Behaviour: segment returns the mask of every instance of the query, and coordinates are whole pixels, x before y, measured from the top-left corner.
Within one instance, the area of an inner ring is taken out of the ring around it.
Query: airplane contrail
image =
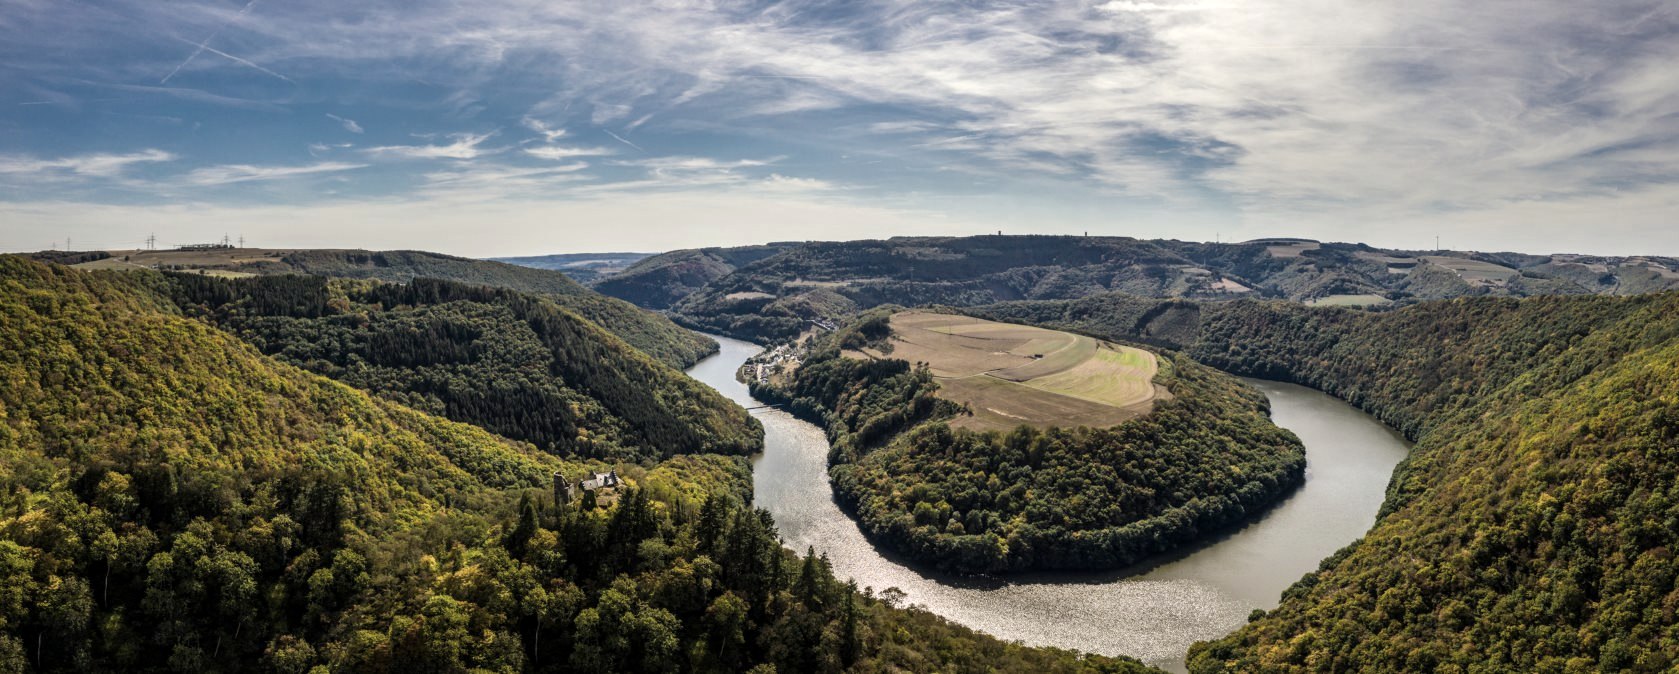
[[[207,45],[207,43],[199,46],[202,50],[210,52],[290,83],[296,84],[292,79],[241,57],[235,56]],[[176,39],[189,44],[196,44],[178,37]]]
[[[216,28],[212,33],[201,42],[197,43],[197,47],[183,62],[179,64],[167,75],[159,83],[166,84],[171,79],[184,67],[192,61],[200,54],[207,49],[207,45],[228,25],[247,14],[260,0],[250,0],[236,15]]]
[[[626,139],[616,134],[609,130],[603,128],[602,130],[610,136],[622,143],[623,143],[639,151],[646,152],[645,149]]]

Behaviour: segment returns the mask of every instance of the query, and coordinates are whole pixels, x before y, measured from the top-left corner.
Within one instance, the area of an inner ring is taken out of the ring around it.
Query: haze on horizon
[[[1035,3],[678,1],[625,3],[516,0],[337,3],[320,0],[190,0],[186,2],[13,0],[0,17],[0,250],[140,247],[150,233],[171,244],[243,236],[254,246],[408,248],[477,256],[674,248],[794,240],[981,233],[1078,233],[1200,240],[1295,236],[1413,249],[1441,244],[1456,249],[1679,255],[1679,5],[1657,1],[1613,3],[1520,2],[1108,1]]]

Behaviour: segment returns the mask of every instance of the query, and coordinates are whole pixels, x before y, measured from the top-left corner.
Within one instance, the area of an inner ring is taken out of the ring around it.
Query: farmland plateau
[[[969,317],[912,311],[897,313],[889,319],[892,337],[879,346],[847,351],[848,356],[877,359],[890,358],[925,364],[939,386],[938,397],[967,407],[971,414],[951,421],[952,427],[1006,431],[1023,424],[1039,428],[1115,425],[1150,412],[1157,397],[1170,396],[1165,387],[1154,382],[1160,364],[1152,352],[1061,331],[988,321]]]

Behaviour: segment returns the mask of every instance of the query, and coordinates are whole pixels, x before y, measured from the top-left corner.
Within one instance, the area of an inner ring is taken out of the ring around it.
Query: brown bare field
[[[1268,254],[1274,258],[1294,258],[1301,257],[1305,251],[1320,249],[1321,244],[1314,242],[1299,242],[1294,243],[1271,245],[1266,248]]]
[[[1382,295],[1368,294],[1340,294],[1326,296],[1309,300],[1305,303],[1312,306],[1374,306],[1387,304],[1392,302]]]
[[[951,425],[979,430],[1007,430],[1023,424],[1039,427],[1111,426],[1147,413],[1165,390],[1153,382],[1159,364],[1152,353],[1079,335],[1040,328],[992,322],[974,318],[911,311],[895,314],[890,320],[893,334],[889,353],[874,349],[846,352],[849,357],[892,358],[927,364],[940,386],[939,397],[968,405],[974,414],[957,420]]]
[[[1518,274],[1517,270],[1493,263],[1464,258],[1437,256],[1428,256],[1420,258],[1431,264],[1452,270],[1467,282],[1479,284],[1503,283]]]
[[[162,264],[167,266],[178,267],[180,271],[222,278],[243,278],[257,276],[254,273],[207,267],[197,264],[180,261],[187,258],[159,258],[155,256],[144,258],[129,253],[129,260],[123,260],[121,255],[105,259],[75,264],[74,268],[91,270],[106,269],[125,270],[152,269],[160,259],[167,259]],[[223,262],[214,264],[229,264]]]
[[[276,261],[279,257],[297,251],[289,249],[232,248],[207,250],[107,250],[113,257],[79,264],[73,266],[83,269],[140,269],[171,268],[186,272],[198,272],[206,275],[228,278],[240,278],[257,275],[250,272],[229,269],[243,265],[268,261]]]

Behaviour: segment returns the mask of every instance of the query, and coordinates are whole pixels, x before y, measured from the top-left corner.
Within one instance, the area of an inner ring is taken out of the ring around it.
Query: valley
[[[0,674],[1679,674],[1679,1],[1382,3],[1343,0],[966,2],[531,0],[300,2],[15,0],[0,13]]]
[[[866,667],[1143,672],[1146,665],[1189,672],[1314,671],[1328,657],[1346,670],[1643,670],[1679,660],[1660,607],[1679,579],[1665,560],[1667,510],[1674,399],[1674,293],[1629,293],[1640,269],[1667,279],[1652,262],[1571,262],[1615,276],[1598,293],[1521,297],[1524,261],[1366,255],[1409,275],[1446,273],[1477,291],[1444,301],[1370,292],[1329,293],[1304,300],[1101,293],[996,302],[969,282],[954,304],[913,284],[873,309],[855,303],[892,277],[876,268],[844,281],[802,271],[781,290],[729,289],[738,313],[699,314],[690,294],[668,316],[690,325],[721,319],[775,346],[759,367],[752,346],[722,338],[724,357],[697,360],[704,388],[674,370],[718,343],[551,272],[415,252],[291,251],[272,256],[188,259],[163,272],[98,254],[54,255],[81,268],[1,257],[10,355],[0,478],[14,496],[0,513],[0,548],[27,603],[67,602],[70,623],[1,608],[0,656],[53,672],[80,661],[122,664],[135,657],[224,665],[284,657],[337,666],[444,659],[465,666],[572,671],[727,671],[749,662],[840,670]],[[501,608],[458,579],[492,569],[491,585],[554,598],[548,608]],[[603,611],[640,639],[675,639],[656,667],[602,636]],[[758,645],[718,647],[703,630],[739,600]],[[159,586],[150,571],[179,557],[238,570]],[[418,625],[449,610],[493,626],[488,637],[439,636]],[[623,481],[580,502],[560,486],[575,477],[615,469]],[[243,613],[214,602],[248,583],[277,600]],[[660,594],[694,572],[715,574],[701,601]],[[1333,245],[1268,241],[1264,255],[1306,260]],[[435,642],[480,643],[475,654],[438,655]],[[310,594],[296,573],[324,588],[328,574],[358,579]],[[164,625],[149,642],[121,614]],[[923,247],[915,259],[971,264]],[[1398,429],[1401,437],[1350,411],[1349,404]],[[918,647],[929,637],[953,645],[935,654]],[[403,642],[363,640],[372,632],[403,635]],[[705,544],[723,530],[741,545]],[[754,250],[764,264],[789,248]],[[399,598],[369,609],[374,592]]]
[[[765,452],[753,458],[754,501],[774,514],[789,549],[813,548],[829,557],[837,576],[855,578],[860,585],[902,590],[904,602],[916,603],[960,623],[1003,638],[1088,652],[1131,655],[1169,671],[1184,671],[1184,654],[1194,642],[1218,637],[1244,624],[1252,610],[1273,608],[1281,592],[1339,548],[1362,535],[1373,523],[1394,465],[1407,455],[1407,443],[1396,433],[1344,403],[1307,388],[1255,380],[1250,383],[1266,393],[1276,424],[1300,436],[1306,451],[1308,478],[1301,488],[1253,523],[1199,546],[1134,567],[1112,572],[1013,574],[1005,579],[938,574],[876,545],[838,502],[828,477],[829,444],[823,430],[778,409],[755,412],[765,427]],[[762,347],[720,337],[722,353],[700,363],[689,373],[744,406],[762,405],[735,376],[739,366]]]

